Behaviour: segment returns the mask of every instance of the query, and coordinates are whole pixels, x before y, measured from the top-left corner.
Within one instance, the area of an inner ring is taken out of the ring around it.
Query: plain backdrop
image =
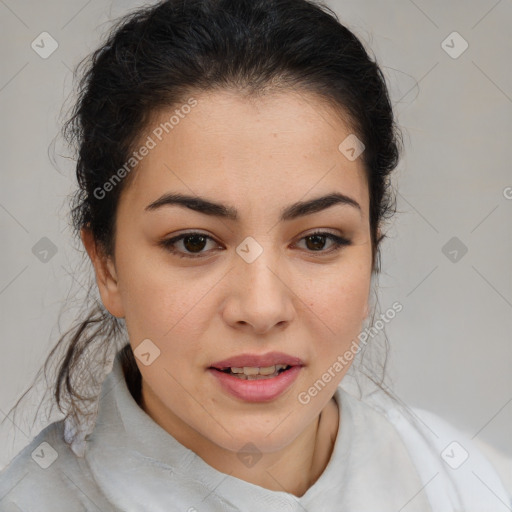
[[[510,59],[512,52],[512,2],[505,0],[395,0],[333,0],[327,3],[345,24],[359,36],[384,71],[400,126],[404,132],[405,152],[394,177],[398,193],[398,213],[390,226],[382,251],[383,272],[380,278],[380,309],[385,311],[397,300],[404,308],[386,327],[391,349],[388,371],[395,395],[407,404],[432,411],[512,458],[512,371],[512,171],[510,160],[512,133],[512,79]],[[0,420],[28,386],[62,331],[72,324],[73,310],[56,325],[63,304],[71,300],[70,289],[84,287],[85,277],[72,272],[82,258],[69,231],[67,197],[75,188],[73,161],[59,156],[52,164],[50,145],[60,128],[61,110],[72,89],[72,68],[99,44],[112,19],[143,3],[137,1],[61,0],[0,0],[0,107],[1,111],[0,152],[1,156],[0,223],[1,234],[0,275],[1,348],[0,369]],[[0,468],[14,456],[46,424],[13,423],[10,416],[0,430]],[[30,45],[44,36],[49,50],[51,41],[43,32],[49,33],[59,47],[44,59]],[[41,258],[41,247],[51,250]],[[38,405],[37,393],[30,403]]]

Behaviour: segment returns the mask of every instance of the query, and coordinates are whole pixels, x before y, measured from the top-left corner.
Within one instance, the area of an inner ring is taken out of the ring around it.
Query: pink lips
[[[266,367],[281,364],[292,366],[302,366],[304,364],[300,358],[294,357],[284,353],[276,352],[272,352],[263,355],[249,354],[243,354],[231,357],[227,359],[213,363],[211,367],[219,369],[222,369],[230,367]]]
[[[286,391],[297,378],[304,364],[300,358],[277,352],[273,352],[263,355],[243,354],[213,363],[208,370],[216,379],[224,391],[239,399],[250,402],[267,402],[276,398]],[[280,364],[287,365],[291,367],[274,377],[265,379],[245,380],[220,370],[231,367],[267,367]]]

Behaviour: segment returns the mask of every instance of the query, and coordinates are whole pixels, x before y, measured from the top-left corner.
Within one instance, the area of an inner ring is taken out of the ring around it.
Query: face
[[[350,363],[341,364],[338,359],[354,344],[366,316],[370,288],[372,247],[369,226],[369,197],[361,159],[350,161],[337,148],[352,131],[316,96],[291,92],[273,94],[248,101],[233,91],[194,94],[197,103],[160,141],[153,131],[173,115],[174,109],[160,112],[141,140],[151,136],[156,144],[139,163],[118,204],[114,258],[108,262],[108,276],[97,280],[103,301],[113,315],[125,318],[128,334],[143,380],[145,411],[181,441],[208,443],[236,452],[250,441],[262,452],[274,452],[288,445],[310,426],[329,402]],[[230,374],[246,365],[248,373],[279,364],[291,366],[274,377],[243,377]],[[160,200],[166,194],[192,196],[197,202],[186,205]],[[332,194],[339,198],[330,201],[307,203]],[[199,199],[222,206],[204,205]]]

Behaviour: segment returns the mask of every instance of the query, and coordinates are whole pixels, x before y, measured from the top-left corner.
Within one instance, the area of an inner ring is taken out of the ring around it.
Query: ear
[[[82,241],[92,263],[95,271],[96,281],[102,301],[106,309],[114,316],[120,318],[124,318],[125,313],[122,304],[115,266],[110,256],[106,256],[94,239],[92,231],[88,227],[83,227],[80,232]]]
[[[368,301],[367,299],[364,309],[363,316],[363,320],[366,319],[369,313],[369,306]]]
[[[369,297],[367,297],[367,299],[365,302],[363,312],[363,320],[367,318],[369,313]],[[382,232],[380,226],[377,229],[376,235],[376,239],[379,240],[382,234]],[[372,277],[372,282],[373,280],[373,275]]]
[[[382,231],[380,225],[379,226],[377,229],[377,240],[379,240],[380,239],[382,235]]]

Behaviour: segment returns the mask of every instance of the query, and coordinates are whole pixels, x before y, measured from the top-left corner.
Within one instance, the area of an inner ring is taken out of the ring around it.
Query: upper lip
[[[259,354],[242,354],[230,357],[226,359],[213,363],[211,367],[219,369],[234,367],[268,367],[280,364],[292,366],[301,366],[304,364],[301,359],[284,353],[276,352],[270,352],[270,353],[258,355]]]

